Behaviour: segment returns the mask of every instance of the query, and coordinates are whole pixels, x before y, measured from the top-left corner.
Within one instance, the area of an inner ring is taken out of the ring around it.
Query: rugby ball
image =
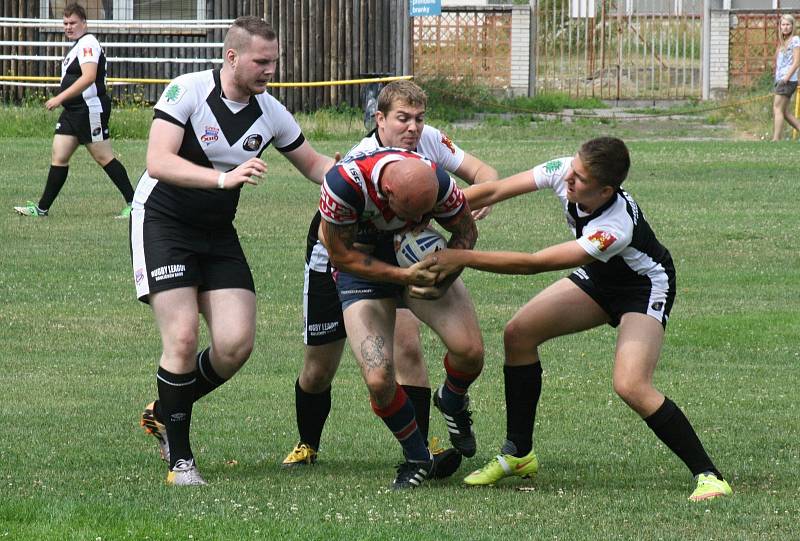
[[[437,230],[427,227],[423,229],[411,230],[401,233],[395,234],[394,239],[396,258],[399,266],[406,268],[424,259],[427,255],[446,248],[447,243],[444,237]]]

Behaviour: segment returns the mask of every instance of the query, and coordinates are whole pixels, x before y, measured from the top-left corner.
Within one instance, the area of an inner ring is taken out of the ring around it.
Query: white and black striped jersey
[[[588,265],[594,275],[613,284],[622,285],[626,283],[637,284],[645,278],[653,282],[666,281],[665,272],[674,272],[672,260],[668,251],[657,239],[638,205],[630,195],[620,188],[608,202],[590,214],[581,211],[575,203],[569,202],[566,196],[567,185],[564,179],[569,171],[573,158],[566,157],[552,160],[534,167],[532,174],[537,189],[552,189],[561,202],[569,226],[582,248],[597,261]]]
[[[106,95],[105,81],[106,73],[106,58],[104,52],[97,39],[91,34],[87,33],[80,37],[66,55],[62,63],[62,71],[60,87],[60,91],[64,91],[77,81],[82,76],[81,65],[87,63],[97,63],[97,74],[94,82],[79,95],[66,101],[62,104],[65,109],[74,110],[87,109],[91,112],[99,113],[103,111],[99,97]]]
[[[289,152],[299,147],[305,140],[300,127],[283,105],[267,93],[251,96],[247,105],[226,99],[222,90],[219,69],[181,75],[170,83],[155,106],[154,118],[168,121],[184,129],[184,136],[178,155],[196,164],[223,172],[230,171],[251,158],[260,156],[271,142],[279,152]],[[216,227],[233,221],[241,189],[223,190],[179,187],[152,177],[145,171],[138,183],[134,199],[134,208],[144,208],[186,223],[203,227]]]
[[[464,160],[465,152],[457,146],[441,131],[431,126],[425,125],[417,145],[414,151],[424,156],[449,172],[455,172],[460,166]],[[380,139],[376,128],[349,151],[348,155],[355,152],[364,152],[387,146]]]

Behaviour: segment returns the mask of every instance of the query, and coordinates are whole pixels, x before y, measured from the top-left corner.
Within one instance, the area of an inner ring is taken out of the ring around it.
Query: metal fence
[[[537,3],[535,15],[536,25],[536,91],[564,91],[573,96],[590,96],[605,99],[661,99],[699,97],[702,91],[701,68],[702,3],[695,0],[619,0],[542,0]]]
[[[511,74],[511,6],[484,6],[476,7],[443,8],[440,17],[415,17],[413,24],[414,58],[414,75],[420,78],[440,77],[460,80],[467,79],[493,87],[509,86]]]
[[[768,77],[771,81],[774,68],[780,18],[782,14],[780,11],[771,10],[763,12],[736,13],[731,15],[730,41],[729,56],[730,60],[729,79],[730,89],[751,87],[764,77]],[[794,13],[795,20],[800,20],[800,13]]]

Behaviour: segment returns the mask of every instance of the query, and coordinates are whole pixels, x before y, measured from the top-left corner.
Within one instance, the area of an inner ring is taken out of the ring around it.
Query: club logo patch
[[[95,137],[101,134],[101,127],[97,127],[92,130],[92,136]]]
[[[187,89],[176,83],[173,83],[168,86],[163,95],[163,100],[168,104],[175,104],[179,102],[186,93]]]
[[[137,285],[140,284],[145,277],[145,273],[143,268],[137,268],[135,272],[135,282]]]
[[[442,133],[441,143],[447,147],[453,155],[457,152],[454,145],[452,141],[446,134]]]
[[[210,144],[218,140],[219,136],[219,128],[212,126],[206,126],[204,129],[204,134],[200,137],[200,141],[206,144]]]
[[[244,150],[252,152],[256,151],[260,149],[263,141],[263,137],[259,134],[253,134],[248,136],[243,143]]]
[[[617,240],[615,236],[607,232],[601,230],[595,232],[586,238],[601,252],[606,250]]]
[[[664,301],[656,301],[651,305],[651,309],[655,311],[659,312],[663,309],[664,305]]]
[[[562,160],[551,160],[544,165],[545,172],[549,174],[554,172],[561,168],[562,164]]]
[[[93,55],[93,51],[91,47],[86,47],[84,48],[83,49],[83,57],[92,57]]]

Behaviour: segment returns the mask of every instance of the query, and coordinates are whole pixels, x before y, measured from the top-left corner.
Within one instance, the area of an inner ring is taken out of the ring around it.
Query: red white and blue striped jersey
[[[321,189],[319,208],[323,220],[338,225],[359,224],[360,230],[369,229],[388,232],[400,230],[412,224],[396,216],[389,206],[387,199],[380,191],[379,181],[383,168],[390,163],[406,159],[418,159],[429,165],[435,172],[439,187],[436,204],[427,217],[446,222],[464,208],[465,200],[463,193],[447,172],[420,154],[396,148],[379,148],[365,153],[352,152],[338,163],[327,173]]]

